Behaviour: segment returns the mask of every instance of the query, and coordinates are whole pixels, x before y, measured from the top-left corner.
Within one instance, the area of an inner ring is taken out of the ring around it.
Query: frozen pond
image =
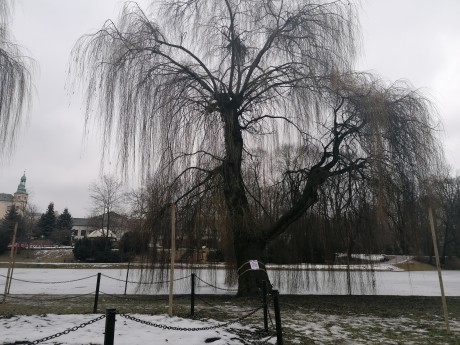
[[[96,290],[97,273],[102,273],[100,291],[111,294],[123,294],[125,289],[126,269],[55,269],[29,268],[25,269],[17,268],[14,273],[10,294],[81,294],[92,293]],[[269,271],[272,283],[282,294],[346,294],[346,272],[342,271]],[[374,273],[375,285],[375,293],[379,295],[407,295],[434,296],[441,295],[436,271],[391,272],[385,271],[379,271]],[[225,289],[236,289],[236,286],[227,287],[225,283],[225,272],[221,269],[213,271],[206,269],[199,269],[194,271],[198,277],[210,284],[224,289],[213,288],[197,278],[196,287],[196,293],[203,294],[231,294],[236,292]],[[143,293],[154,294],[168,294],[168,285],[150,284],[138,285],[140,270],[130,270],[128,279],[127,294]],[[368,288],[373,282],[372,276],[367,272],[350,272],[351,277],[353,294],[374,294],[372,290]],[[460,271],[442,271],[446,296],[460,296]],[[174,290],[176,294],[185,294],[190,293],[190,270],[182,269],[176,269],[175,276]],[[0,268],[0,291],[4,291],[6,268]],[[167,280],[167,277],[157,277],[154,281]]]

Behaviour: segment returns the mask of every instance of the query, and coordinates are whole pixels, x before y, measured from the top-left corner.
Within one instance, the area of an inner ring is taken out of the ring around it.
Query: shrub
[[[87,238],[82,238],[84,239],[77,240],[73,249],[74,256],[76,260],[83,261],[88,261],[105,263],[114,262],[121,262],[119,253],[112,250],[111,245],[111,241],[106,238],[95,238],[91,239]]]
[[[143,239],[141,234],[136,232],[130,231],[124,234],[121,239],[119,244],[120,252],[124,258],[128,258],[133,255],[137,255],[141,254],[146,251],[148,247],[148,243]]]

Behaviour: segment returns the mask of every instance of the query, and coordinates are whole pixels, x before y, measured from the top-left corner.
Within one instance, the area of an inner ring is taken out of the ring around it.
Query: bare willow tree
[[[102,231],[104,231],[104,222],[106,225],[106,232],[105,236],[109,239],[109,233],[112,224],[111,219],[111,215],[121,207],[124,196],[122,188],[122,183],[116,177],[109,175],[103,175],[99,181],[93,183],[89,186],[90,198],[92,200],[94,213],[97,215],[101,212],[101,221]]]
[[[87,99],[87,120],[96,119],[102,125],[105,147],[117,144],[120,160],[125,171],[132,164],[140,164],[142,172],[160,176],[166,188],[165,202],[192,207],[210,195],[220,194],[225,205],[226,237],[231,241],[239,277],[239,295],[256,293],[260,279],[266,279],[264,272],[249,269],[248,260],[262,260],[264,248],[285,231],[318,201],[318,190],[328,178],[351,172],[374,177],[383,195],[386,173],[397,167],[408,174],[420,173],[419,164],[427,166],[436,153],[432,131],[431,108],[427,99],[404,83],[387,85],[371,75],[353,72],[358,27],[355,7],[347,1],[283,0],[170,0],[146,13],[135,3],[126,3],[117,24],[108,20],[101,30],[78,40],[73,52],[73,71],[85,84]],[[260,193],[262,183],[248,183],[250,178],[260,182],[259,177],[248,173],[256,159],[261,160],[260,166],[269,165],[272,155],[258,156],[261,147],[270,152],[285,144],[304,147],[303,165],[270,175],[272,189],[288,180],[292,181],[290,203],[273,213],[263,207],[264,193]]]
[[[17,46],[11,40],[9,30],[10,5],[8,0],[0,0],[0,155],[7,155],[12,148],[17,131],[21,121],[21,116],[26,109],[28,104],[31,89],[30,78],[30,73],[26,62]]]

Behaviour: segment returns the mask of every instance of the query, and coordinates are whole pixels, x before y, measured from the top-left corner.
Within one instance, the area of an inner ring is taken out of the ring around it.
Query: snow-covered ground
[[[446,343],[433,338],[430,330],[443,328],[441,313],[428,319],[387,317],[360,315],[330,315],[318,313],[318,310],[297,311],[299,307],[286,304],[281,307],[292,311],[283,315],[283,328],[288,332],[294,332],[300,345],[306,337],[319,344],[395,344],[393,336],[404,340],[412,339],[406,343],[419,344]],[[25,269],[15,268],[10,293],[15,294],[79,294],[94,293],[98,272],[102,273],[100,291],[111,294],[123,294],[127,270],[123,269]],[[150,343],[175,345],[184,344],[190,345],[210,343],[218,345],[254,344],[245,339],[244,334],[253,333],[257,326],[251,321],[233,324],[229,327],[221,327],[215,330],[185,331],[170,330],[139,323],[116,315],[115,343],[133,345]],[[407,295],[440,296],[437,271],[397,272],[377,270],[373,276],[363,271],[350,271],[353,294],[372,294],[373,290],[362,288],[372,284],[375,277],[376,293],[382,295]],[[49,314],[28,316],[20,315],[0,315],[0,344],[12,344],[24,341],[34,341],[66,330],[97,318],[98,314],[60,315]],[[345,294],[347,290],[345,284],[347,271],[306,271],[277,269],[269,271],[273,285],[279,289],[281,294]],[[103,319],[41,344],[89,345],[103,344],[105,320]],[[199,328],[223,324],[214,320],[193,320],[163,315],[134,314],[138,319],[152,323],[184,328]],[[196,291],[200,294],[231,294],[235,292],[210,287],[206,282],[226,289],[224,270],[195,270],[198,277]],[[140,270],[130,270],[128,277],[127,294],[147,293],[154,294],[167,294],[167,286],[148,289],[159,285],[137,285]],[[460,296],[460,271],[443,271],[443,278],[447,296]],[[190,270],[176,269],[174,289],[176,294],[190,293]],[[0,268],[0,292],[4,289],[6,269]],[[460,332],[460,322],[454,318],[451,322],[451,330],[456,333]],[[276,344],[276,337],[262,339],[267,344]],[[235,315],[241,316],[245,314],[245,310],[236,310]],[[388,333],[389,337],[381,338]],[[301,284],[291,284],[296,281]]]
[[[41,268],[31,269],[15,268],[10,291],[11,294],[84,294],[93,293],[96,288],[97,273],[102,273],[100,291],[111,294],[123,294],[125,287],[126,269],[45,269]],[[403,295],[438,296],[440,292],[437,271],[403,271],[399,272],[385,271],[377,271],[372,275],[363,271],[353,271],[349,273],[351,277],[353,294]],[[283,294],[347,294],[346,277],[347,271],[315,271],[273,270],[268,272],[273,286]],[[229,288],[231,291],[216,289],[197,279],[196,294],[233,294],[236,286],[225,286],[225,270],[212,271],[203,269],[194,272],[204,281],[218,287]],[[141,293],[168,294],[168,285],[148,284],[138,285],[140,270],[130,270],[128,280],[132,282],[127,284],[127,294]],[[445,292],[447,296],[460,296],[460,271],[442,271]],[[174,293],[179,294],[188,294],[190,290],[190,270],[182,269],[176,269],[175,278],[179,280],[174,283]],[[0,291],[3,291],[7,272],[7,268],[0,268]],[[374,282],[375,277],[375,291],[369,288]]]
[[[195,331],[181,331],[164,329],[140,324],[117,315],[115,329],[115,344],[133,345],[158,344],[164,344],[177,345],[181,344],[194,345],[201,345],[207,343],[211,343],[215,345],[225,345],[242,344],[239,336],[224,329]],[[18,341],[34,341],[54,334],[95,319],[98,315],[45,315],[0,317],[0,344],[12,344]],[[41,344],[60,344],[75,345],[90,344],[95,345],[104,343],[105,318],[78,330],[61,336],[53,340],[46,341]],[[205,322],[197,320],[191,320],[175,317],[170,318],[165,315],[134,315],[133,316],[148,322],[182,328],[198,328],[218,325],[222,323],[211,320]],[[241,329],[246,328],[236,323],[231,329]],[[274,339],[266,344],[275,344]]]

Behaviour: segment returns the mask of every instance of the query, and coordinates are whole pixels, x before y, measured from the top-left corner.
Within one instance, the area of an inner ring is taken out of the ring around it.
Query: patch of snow
[[[382,262],[386,260],[386,259],[385,255],[381,254],[351,254],[351,256],[353,259],[357,259],[369,261]],[[347,257],[347,254],[345,253],[338,253],[335,255],[339,258],[343,258]]]
[[[118,344],[141,345],[152,343],[155,338],[155,344],[164,344],[177,345],[181,344],[194,345],[202,345],[209,339],[214,338],[213,345],[230,345],[243,344],[238,336],[225,329],[198,331],[181,331],[164,329],[138,323],[121,317],[117,314],[116,319],[114,342]],[[32,341],[52,335],[96,318],[96,314],[78,315],[50,315],[16,316],[5,318],[0,318],[0,331],[2,343],[13,343],[17,341]],[[85,327],[61,336],[53,340],[44,341],[40,344],[56,344],[56,342],[70,345],[97,344],[104,344],[104,338],[105,318]],[[184,328],[197,328],[217,325],[221,323],[214,320],[203,321],[183,319],[178,317],[171,318],[166,315],[143,315],[133,314],[134,317],[153,323]],[[238,324],[233,324],[232,329],[244,327]]]

